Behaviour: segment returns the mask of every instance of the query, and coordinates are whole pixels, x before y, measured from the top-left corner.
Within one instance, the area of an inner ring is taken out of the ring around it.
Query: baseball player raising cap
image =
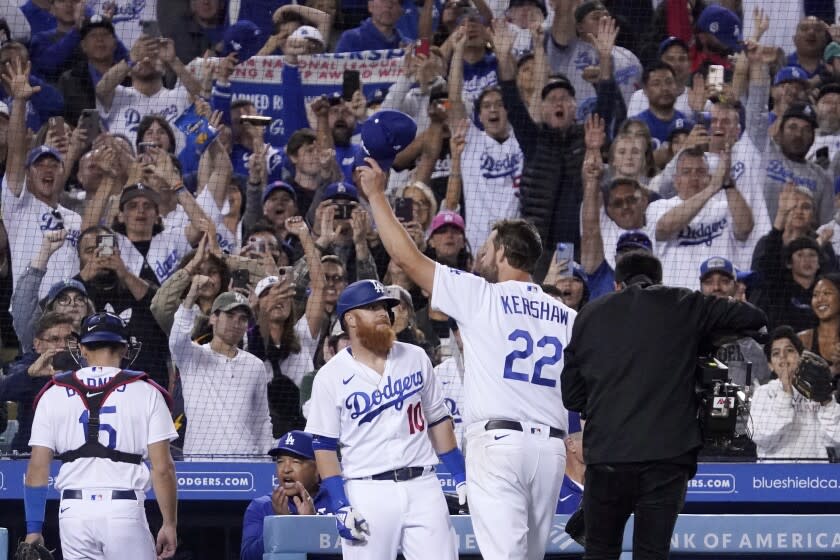
[[[88,366],[55,375],[37,397],[30,441],[32,452],[25,479],[24,498],[28,543],[44,542],[41,535],[50,465],[54,457],[62,462],[54,487],[60,492],[59,526],[64,558],[101,558],[114,556],[108,551],[131,550],[130,557],[145,560],[173,557],[176,546],[177,492],[174,466],[168,444],[178,436],[171,418],[169,395],[144,373],[124,370],[120,366],[130,345],[126,324],[119,316],[104,312],[91,315],[83,320],[79,339],[81,356]],[[142,510],[150,478],[162,514],[163,524],[154,543]],[[151,474],[143,459],[151,461]]]
[[[495,224],[479,255],[475,275],[434,262],[420,251],[394,214],[385,193],[386,174],[375,160],[360,169],[360,185],[368,199],[383,245],[395,263],[423,290],[431,295],[431,306],[457,321],[464,344],[465,377],[463,418],[465,427],[468,489],[475,536],[485,559],[508,558],[532,559],[543,558],[563,477],[565,461],[564,441],[568,420],[560,389],[560,376],[564,361],[563,350],[569,343],[576,312],[544,293],[531,277],[544,247],[534,226],[522,220],[503,220]],[[528,479],[527,485],[515,482]]]
[[[457,540],[449,517],[447,505],[433,469],[442,461],[455,480],[461,504],[466,500],[464,459],[456,445],[453,424],[430,361],[421,347],[395,341],[391,311],[400,302],[377,280],[361,280],[346,287],[339,297],[336,308],[337,315],[350,340],[350,347],[338,352],[318,373],[313,384],[306,432],[313,434],[313,446],[322,484],[328,495],[339,533],[345,540],[342,552],[344,559],[396,558],[399,548],[408,560],[457,558]],[[342,460],[339,466],[336,450],[342,448]]]

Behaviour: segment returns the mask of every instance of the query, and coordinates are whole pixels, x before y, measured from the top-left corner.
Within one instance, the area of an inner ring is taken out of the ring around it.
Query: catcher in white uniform
[[[38,396],[30,441],[32,452],[25,479],[24,495],[27,531],[26,542],[41,542],[50,465],[54,455],[63,462],[54,485],[61,495],[59,525],[63,557],[67,559],[148,560],[173,557],[177,544],[176,528],[177,494],[174,464],[169,451],[169,442],[178,437],[170,415],[168,394],[144,373],[120,369],[121,364],[132,350],[125,323],[117,315],[98,312],[83,319],[79,343],[77,360],[90,366],[55,375]],[[145,515],[144,500],[151,480],[162,515],[163,524],[154,543]],[[151,473],[144,460],[151,460]]]
[[[460,327],[464,350],[464,401],[465,449],[470,510],[477,542],[485,560],[512,559],[542,560],[565,470],[565,441],[568,419],[560,391],[560,375],[563,368],[563,351],[570,339],[576,312],[544,293],[530,278],[543,249],[537,229],[523,220],[503,220],[495,224],[476,261],[479,277],[436,263],[421,253],[395,216],[384,193],[386,176],[375,160],[367,158],[368,167],[360,167],[360,183],[369,201],[382,242],[392,259],[422,289],[431,295],[431,306],[455,319]]]
[[[330,360],[315,376],[306,431],[312,434],[318,470],[335,514],[344,558],[381,560],[396,557],[399,549],[408,560],[457,560],[458,550],[456,535],[450,521],[447,505],[433,467],[440,461],[453,473],[461,504],[466,502],[464,459],[456,445],[452,422],[429,360],[422,348],[395,341],[391,308],[399,304],[377,280],[363,280],[350,285],[341,294],[337,303],[338,318],[350,338],[350,346]],[[337,455],[338,447],[342,457],[340,466]]]

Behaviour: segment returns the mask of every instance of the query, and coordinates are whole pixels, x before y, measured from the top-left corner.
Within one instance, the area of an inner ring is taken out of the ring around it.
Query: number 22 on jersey
[[[532,335],[527,331],[520,329],[515,329],[507,338],[517,346],[521,346],[524,340],[524,348],[512,350],[506,357],[503,378],[526,382],[551,388],[556,387],[557,380],[543,375],[543,368],[557,364],[562,359],[563,345],[556,337],[547,335],[540,338],[535,344]],[[532,371],[527,372],[516,371],[523,366],[515,362],[522,361],[530,362],[535,353],[535,345],[536,352],[540,357],[534,362]]]

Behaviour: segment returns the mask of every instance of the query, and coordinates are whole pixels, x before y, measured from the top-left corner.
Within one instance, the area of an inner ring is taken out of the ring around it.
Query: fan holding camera
[[[17,402],[18,431],[12,441],[11,451],[29,452],[28,444],[34,411],[33,402],[36,396],[54,374],[61,371],[78,368],[67,350],[67,340],[73,338],[77,326],[73,318],[67,315],[52,311],[40,316],[33,328],[34,344],[27,347],[27,351],[14,362],[6,366],[6,376],[0,376],[0,402],[11,401]]]
[[[360,204],[357,189],[352,183],[339,182],[328,185],[323,192],[323,197],[316,210],[313,226],[314,232],[317,236],[315,243],[322,255],[331,254],[338,256],[345,265],[348,279],[352,281],[364,279],[377,279],[376,266],[367,239],[370,229],[370,221],[368,213]]]

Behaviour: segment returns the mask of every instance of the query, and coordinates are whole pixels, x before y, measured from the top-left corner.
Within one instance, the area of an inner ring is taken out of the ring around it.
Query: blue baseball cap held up
[[[227,56],[233,53],[237,53],[237,62],[242,63],[254,56],[261,49],[265,42],[260,29],[255,23],[247,20],[240,20],[226,30],[223,37],[223,41],[222,56]]]
[[[361,149],[356,158],[355,165],[365,165],[364,158],[369,157],[374,159],[384,171],[390,170],[397,154],[408,146],[415,138],[417,131],[416,122],[409,116],[399,111],[391,110],[383,110],[375,113],[364,122],[361,127]]]

